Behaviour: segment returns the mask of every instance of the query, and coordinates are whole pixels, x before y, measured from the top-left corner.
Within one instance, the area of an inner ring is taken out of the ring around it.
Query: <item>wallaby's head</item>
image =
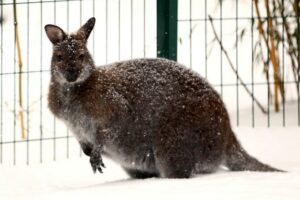
[[[53,45],[53,52],[51,64],[51,70],[53,81],[55,81],[63,84],[66,83],[77,83],[85,81],[90,75],[95,68],[93,60],[87,48],[87,41],[90,34],[95,24],[95,18],[91,18],[76,32],[71,34],[67,34],[58,26],[49,24],[45,26],[45,30],[47,35],[49,39]]]

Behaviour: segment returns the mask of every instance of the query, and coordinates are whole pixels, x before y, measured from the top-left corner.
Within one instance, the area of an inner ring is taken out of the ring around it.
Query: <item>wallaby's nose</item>
[[[72,67],[68,67],[66,70],[65,75],[65,77],[68,82],[72,82],[76,81],[77,77],[78,79],[79,71]]]

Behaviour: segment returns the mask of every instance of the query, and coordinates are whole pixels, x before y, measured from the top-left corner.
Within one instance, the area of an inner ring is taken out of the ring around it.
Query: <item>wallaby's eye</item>
[[[63,61],[62,60],[62,56],[63,55],[60,54],[56,55],[56,60],[59,62]]]
[[[79,56],[79,60],[82,61],[84,60],[85,55],[84,54],[80,54]]]

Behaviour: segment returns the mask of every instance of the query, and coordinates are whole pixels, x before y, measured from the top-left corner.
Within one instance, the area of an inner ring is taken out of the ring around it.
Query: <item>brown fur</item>
[[[175,62],[164,59],[138,59],[120,62],[96,68],[92,59],[86,47],[86,42],[96,20],[92,18],[76,33],[70,36],[64,33],[60,28],[53,25],[47,25],[45,29],[50,40],[54,45],[52,64],[52,75],[49,93],[49,107],[55,116],[65,121],[77,138],[85,154],[91,157],[91,162],[93,169],[102,172],[103,163],[100,154],[105,154],[122,165],[129,175],[136,178],[143,178],[155,176],[174,178],[187,178],[193,174],[214,172],[221,165],[225,165],[231,170],[278,171],[278,170],[261,163],[246,153],[239,144],[232,131],[227,111],[217,92],[202,78],[194,72]],[[67,81],[69,72],[72,81]],[[61,60],[57,62],[57,54],[59,54]],[[78,56],[83,54],[85,55],[83,59]]]

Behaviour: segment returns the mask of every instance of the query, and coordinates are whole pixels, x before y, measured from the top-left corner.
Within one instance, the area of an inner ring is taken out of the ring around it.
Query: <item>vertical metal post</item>
[[[297,43],[298,51],[298,68],[297,73],[298,77],[297,81],[298,83],[297,82],[298,98],[298,126],[300,126],[300,93],[299,95],[300,91],[300,66],[299,68],[300,64],[300,39],[298,36],[298,42],[297,40],[298,44]],[[297,23],[298,35],[300,35],[300,10],[299,12],[300,8],[300,2],[298,1],[296,12],[297,19]]]
[[[178,4],[178,0],[157,0],[157,57],[161,57],[166,58],[177,61],[177,18]]]
[[[3,124],[3,88],[3,52],[1,49],[0,56],[1,54],[0,67],[0,103],[1,108],[0,113],[0,164],[2,164],[3,160]],[[2,0],[0,2],[1,3],[0,14],[1,23],[0,24],[0,42],[3,48],[3,13],[3,9]]]

